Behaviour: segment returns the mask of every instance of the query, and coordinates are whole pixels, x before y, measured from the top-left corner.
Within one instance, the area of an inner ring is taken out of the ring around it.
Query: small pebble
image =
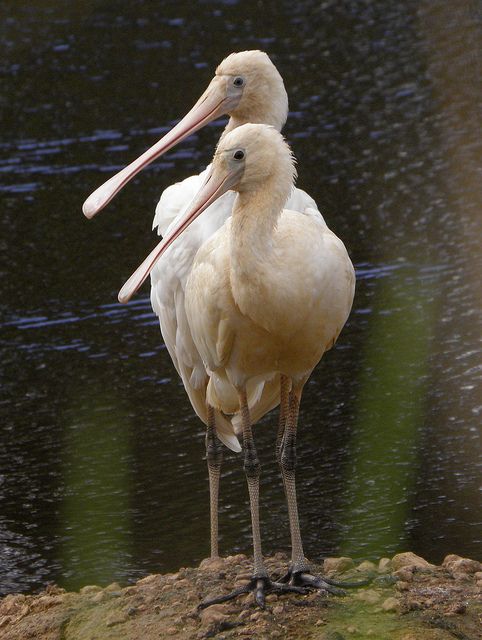
[[[464,571],[460,572],[459,571],[456,571],[452,572],[452,575],[455,580],[459,582],[469,582],[472,580],[472,576],[468,573]]]
[[[201,570],[216,571],[223,569],[225,565],[225,561],[221,558],[206,558],[200,563],[199,567]]]
[[[263,615],[265,613],[261,611],[257,611],[251,615],[250,618],[251,621],[256,621],[260,619]]]
[[[100,591],[94,595],[91,599],[91,601],[95,603],[99,603],[102,602],[106,600],[108,596],[107,595],[104,591]]]
[[[323,568],[324,572],[329,573],[341,573],[350,569],[354,568],[355,565],[353,559],[346,557],[338,557],[334,558],[324,558]]]
[[[229,606],[224,604],[217,604],[209,607],[201,611],[200,616],[202,625],[207,627],[214,623],[218,624],[227,620],[228,618],[227,611],[228,613]]]
[[[110,628],[116,625],[126,622],[127,618],[126,614],[124,613],[119,612],[115,612],[109,616],[106,622],[106,626]]]
[[[41,608],[46,609],[56,605],[62,603],[64,599],[61,595],[53,596],[48,595],[44,595],[39,597],[35,602],[35,608]]]
[[[394,596],[388,598],[383,602],[381,606],[383,611],[394,611],[398,609],[399,609],[399,602]]]
[[[365,573],[372,573],[376,571],[377,569],[376,565],[373,562],[369,561],[365,561],[356,567],[357,571]]]
[[[178,580],[176,586],[182,588],[190,586],[190,581],[185,578],[183,579]]]
[[[88,585],[81,588],[80,591],[81,594],[87,594],[96,593],[102,590],[100,586],[94,585]]]
[[[449,554],[451,555],[446,556],[443,562],[442,566],[447,569],[453,573],[459,573],[474,574],[482,570],[482,564],[478,561],[467,558],[460,557],[454,554]]]
[[[227,556],[225,559],[226,562],[230,564],[235,564],[241,562],[247,562],[248,558],[245,554],[234,554],[236,555]]]
[[[388,558],[382,558],[379,560],[378,567],[378,571],[384,573],[390,571],[391,567],[391,560]]]
[[[165,577],[167,581],[167,582],[171,583],[177,581],[177,580],[179,577],[179,573],[175,573],[171,574],[167,574]]]
[[[249,580],[243,579],[236,579],[234,583],[233,588],[236,589],[246,586],[249,582]]]
[[[148,584],[156,580],[159,576],[155,574],[151,574],[153,575],[149,575],[137,581],[137,585],[143,585]]]
[[[237,574],[236,579],[238,581],[243,581],[241,580],[250,581],[252,576],[251,573],[244,572],[240,572],[242,573]]]
[[[447,615],[459,615],[465,613],[467,608],[465,604],[463,603],[454,603],[448,610]]]
[[[405,582],[409,582],[413,581],[414,570],[415,566],[405,566],[392,573],[397,580],[401,580]]]
[[[392,567],[395,572],[403,567],[409,566],[427,570],[430,569],[434,569],[435,565],[429,563],[423,558],[417,555],[412,552],[406,552],[404,553],[396,554],[392,559]]]
[[[366,590],[361,590],[355,593],[354,597],[359,600],[365,602],[369,604],[373,604],[379,601],[381,597],[379,593],[372,589],[364,589]]]

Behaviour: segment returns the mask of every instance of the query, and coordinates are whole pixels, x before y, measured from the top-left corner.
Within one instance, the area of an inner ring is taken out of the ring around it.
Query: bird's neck
[[[243,114],[232,114],[222,134],[221,139],[228,133],[238,127],[248,123],[255,124],[264,124],[272,126],[280,132],[286,119],[275,113],[269,113],[260,111],[256,116],[255,112]]]
[[[238,117],[231,116],[229,119],[227,124],[222,134],[221,139],[228,133],[238,127],[243,125],[247,123],[247,121]]]
[[[264,295],[265,290],[269,285],[268,280],[276,242],[275,234],[278,220],[288,196],[286,185],[282,187],[273,180],[264,183],[260,189],[239,192],[234,204],[230,229],[230,279],[233,296],[242,312],[252,317],[256,310],[251,309],[252,302]],[[259,295],[253,295],[254,290]]]
[[[264,182],[257,188],[253,188],[239,192],[237,196],[233,207],[231,229],[231,239],[237,247],[251,246],[264,252],[271,243],[277,221],[292,189],[287,189],[286,185],[279,184],[279,180],[271,178]]]

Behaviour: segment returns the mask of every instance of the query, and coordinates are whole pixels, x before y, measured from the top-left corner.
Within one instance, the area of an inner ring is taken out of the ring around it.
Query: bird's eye
[[[243,160],[245,156],[245,155],[244,151],[240,150],[238,150],[233,154],[233,158],[236,160]]]
[[[235,78],[233,82],[233,85],[237,87],[242,87],[244,84],[244,79],[241,77],[239,76]]]

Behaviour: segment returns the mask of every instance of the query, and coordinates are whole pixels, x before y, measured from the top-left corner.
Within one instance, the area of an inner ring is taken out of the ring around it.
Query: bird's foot
[[[327,593],[332,595],[341,596],[346,595],[345,589],[366,586],[370,584],[370,580],[362,580],[353,582],[345,581],[337,581],[326,577],[322,577],[313,575],[308,567],[304,566],[300,568],[294,567],[290,567],[286,575],[279,579],[279,583],[286,584],[295,587],[299,587],[303,588],[307,591],[311,589],[317,590],[321,593]]]
[[[293,592],[300,594],[304,594],[308,593],[307,587],[302,585],[296,585],[273,581],[268,576],[265,575],[261,576],[254,576],[246,585],[234,590],[228,594],[214,598],[201,602],[198,606],[199,611],[212,605],[227,602],[239,596],[252,592],[254,596],[255,601],[260,608],[264,609],[265,605],[266,595],[273,593],[277,594]]]

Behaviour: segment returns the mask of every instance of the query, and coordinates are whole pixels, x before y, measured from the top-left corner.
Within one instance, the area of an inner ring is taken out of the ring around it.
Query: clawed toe
[[[260,608],[265,609],[266,595],[273,593],[279,594],[291,592],[305,595],[308,591],[307,586],[288,584],[272,581],[268,577],[264,577],[255,576],[244,586],[234,590],[228,594],[214,598],[201,602],[198,606],[199,611],[212,605],[227,602],[241,595],[252,592],[254,596],[255,601]]]
[[[253,593],[255,603],[264,610],[267,595],[272,593],[279,594],[289,593],[306,594],[313,590],[337,596],[346,595],[345,588],[355,588],[368,585],[371,580],[363,580],[355,582],[345,582],[337,581],[324,577],[317,576],[310,573],[306,565],[302,569],[290,568],[284,576],[275,581],[264,575],[253,576],[249,582],[227,594],[203,601],[198,606],[199,611],[212,605],[227,602],[247,593]]]
[[[306,590],[315,589],[332,595],[341,596],[346,595],[345,589],[350,588],[354,588],[366,586],[370,584],[370,580],[364,580],[353,582],[336,581],[325,577],[316,576],[310,573],[306,568],[301,570],[294,570],[290,568],[287,573],[280,581],[290,585],[305,588]]]
[[[302,586],[308,589],[315,589],[323,593],[323,591],[332,595],[341,596],[346,595],[346,591],[338,586],[336,586],[326,579],[303,572],[293,573],[290,583],[297,586]]]

